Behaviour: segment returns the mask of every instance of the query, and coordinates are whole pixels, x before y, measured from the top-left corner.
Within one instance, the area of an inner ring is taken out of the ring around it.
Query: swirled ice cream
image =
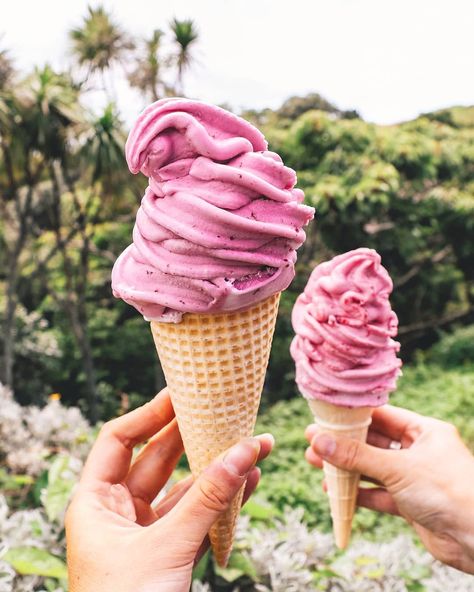
[[[378,406],[387,402],[389,393],[396,388],[396,380],[400,373],[401,361],[396,355],[400,344],[392,339],[397,334],[398,320],[390,305],[389,298],[393,285],[387,270],[381,264],[381,258],[375,250],[361,248],[338,256],[317,266],[312,273],[304,291],[298,298],[293,309],[292,322],[296,335],[291,344],[291,353],[296,365],[296,381],[301,392],[307,399],[319,399],[336,405],[349,407]]]
[[[139,117],[130,133],[126,146],[126,158],[132,173],[141,172],[148,177],[149,183],[138,212],[133,234],[133,242],[118,258],[112,272],[113,293],[135,307],[148,320],[179,322],[183,313],[210,313],[245,309],[288,287],[293,278],[297,249],[305,239],[303,228],[313,217],[314,209],[302,204],[304,192],[295,188],[296,176],[293,170],[285,166],[278,155],[269,151],[263,135],[251,124],[223,109],[200,102],[182,99],[165,99],[150,105]]]

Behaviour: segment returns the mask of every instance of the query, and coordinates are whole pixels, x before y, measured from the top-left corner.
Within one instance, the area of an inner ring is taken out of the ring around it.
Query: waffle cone
[[[335,540],[337,547],[341,549],[346,548],[350,540],[353,518],[355,510],[360,474],[340,469],[324,461],[323,465],[328,493]],[[309,400],[308,402],[316,423],[321,431],[342,435],[365,442],[373,411],[371,407],[350,408],[337,406],[318,400]]]
[[[276,294],[247,310],[233,313],[219,314],[185,314],[180,323],[169,323],[151,322],[151,329],[168,387],[191,470],[195,478],[219,455],[244,437],[250,437],[253,433],[272,342],[280,295]],[[209,534],[216,561],[221,566],[226,566],[232,547],[238,514],[241,506],[244,488],[242,487],[229,509],[223,513],[212,527]]]

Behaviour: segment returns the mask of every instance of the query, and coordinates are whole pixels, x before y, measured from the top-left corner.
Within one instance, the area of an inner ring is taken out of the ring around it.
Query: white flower
[[[15,473],[24,473],[34,476],[39,475],[47,466],[47,459],[52,453],[56,453],[61,450],[66,450],[79,459],[84,460],[91,446],[92,434],[90,426],[81,413],[79,409],[73,407],[69,408],[61,405],[59,401],[52,399],[42,408],[33,406],[29,407],[22,407],[14,400],[11,392],[0,384],[0,457],[5,456],[7,466]]]
[[[15,572],[11,566],[5,562],[0,560],[0,592],[12,592],[13,588],[13,585],[15,577]]]
[[[444,592],[448,591],[463,592],[472,592],[474,589],[474,577],[447,566],[437,561],[433,563],[432,577],[422,580],[427,592]]]

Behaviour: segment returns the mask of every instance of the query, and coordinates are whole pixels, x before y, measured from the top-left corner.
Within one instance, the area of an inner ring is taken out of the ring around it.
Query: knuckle
[[[105,423],[102,426],[100,430],[99,435],[101,437],[107,437],[111,436],[114,432],[115,420],[110,420]]]
[[[227,508],[229,501],[229,497],[228,493],[223,486],[215,483],[204,477],[199,483],[200,494],[202,505],[208,510],[215,512],[222,512]]]
[[[432,426],[432,431],[433,433],[439,430],[439,431],[443,433],[447,436],[459,436],[459,432],[457,427],[451,423],[444,421],[439,419],[431,418]]]
[[[113,439],[117,440],[122,444],[124,448],[131,450],[133,449],[136,443],[134,440],[121,433],[120,426],[121,426],[120,419],[122,418],[117,418],[104,423],[100,430],[98,439],[103,440],[109,439]]]
[[[443,422],[443,426],[446,433],[452,436],[458,437],[459,436],[459,432],[457,427],[456,426],[452,424],[447,422]]]
[[[360,446],[358,441],[351,439],[349,439],[343,449],[342,454],[342,459],[344,467],[348,470],[353,470],[355,467],[357,459],[359,454],[359,450]]]

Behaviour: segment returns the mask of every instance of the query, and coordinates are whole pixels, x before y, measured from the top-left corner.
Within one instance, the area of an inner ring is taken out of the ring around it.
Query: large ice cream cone
[[[186,314],[180,323],[151,322],[151,327],[157,350],[164,372],[192,473],[196,477],[220,454],[241,439],[252,435],[255,423],[268,362],[280,295],[276,294],[244,311],[224,314]],[[225,566],[230,555],[243,493],[243,487],[229,509],[216,522],[209,533],[212,546],[218,565]]]
[[[355,510],[360,474],[340,469],[324,461],[323,466],[326,481],[335,540],[337,547],[341,549],[346,548],[350,540],[353,518]],[[353,408],[338,406],[317,399],[308,401],[316,423],[321,431],[342,435],[365,442],[373,411],[373,407],[357,407]]]
[[[148,106],[137,119],[127,139],[126,156],[130,172],[144,174],[149,182],[138,211],[133,233],[133,241],[118,258],[112,271],[113,294],[133,306],[149,321],[170,391],[192,471],[196,476],[218,455],[241,438],[252,434],[267,365],[280,292],[288,287],[295,274],[296,251],[305,239],[304,227],[314,217],[314,209],[303,204],[304,193],[296,187],[296,175],[268,146],[262,133],[243,119],[221,108],[198,101],[167,97]],[[231,548],[237,514],[241,504],[242,491],[230,511],[215,524],[210,535],[218,562],[225,565]]]

